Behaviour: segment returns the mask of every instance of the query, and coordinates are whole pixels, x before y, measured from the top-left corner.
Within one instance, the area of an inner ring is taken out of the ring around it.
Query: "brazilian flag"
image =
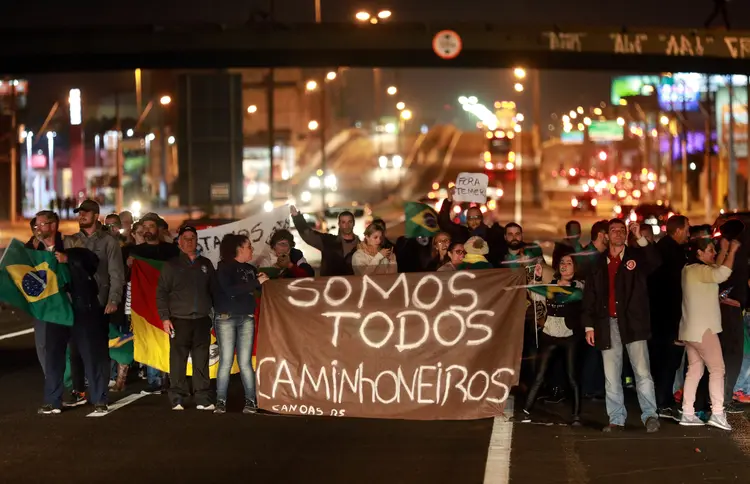
[[[20,241],[13,239],[0,260],[0,300],[21,310],[42,321],[72,326],[74,318],[69,298],[64,289],[71,279],[67,265],[59,264],[53,253],[28,249]]]
[[[583,290],[578,287],[574,287],[554,285],[534,285],[527,288],[533,293],[541,295],[549,300],[554,300],[558,302],[574,302],[581,301],[583,296]]]
[[[505,257],[503,264],[503,268],[513,268],[526,267],[532,265],[537,265],[538,259],[543,257],[543,252],[541,247],[535,244],[531,244],[522,248],[517,255],[508,253]]]
[[[405,235],[407,238],[426,237],[432,237],[440,231],[438,224],[438,215],[435,210],[425,204],[414,202],[406,202],[404,206],[405,216]]]
[[[123,333],[116,328],[113,324],[109,324],[109,341],[108,345],[110,358],[120,364],[127,365],[131,364],[134,360],[134,352],[133,333]]]

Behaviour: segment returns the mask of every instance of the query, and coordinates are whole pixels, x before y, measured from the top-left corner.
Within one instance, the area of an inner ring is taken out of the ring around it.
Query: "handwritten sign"
[[[254,262],[266,256],[270,250],[270,238],[275,230],[289,228],[289,206],[276,207],[273,211],[250,217],[234,222],[198,231],[198,242],[202,255],[206,257],[216,265],[220,259],[219,246],[224,235],[231,233],[247,235],[251,242],[254,250]]]
[[[456,180],[453,200],[459,202],[468,202],[485,203],[487,199],[488,175],[481,173],[468,173],[464,172],[459,174]]]
[[[517,384],[520,365],[526,297],[524,271],[499,269],[473,272],[406,273],[380,276],[313,278],[268,281],[264,286],[261,307],[257,362],[257,394],[261,408],[278,413],[316,415],[427,420],[440,419],[476,419],[500,415],[513,385]],[[300,314],[304,314],[304,324],[300,324]]]

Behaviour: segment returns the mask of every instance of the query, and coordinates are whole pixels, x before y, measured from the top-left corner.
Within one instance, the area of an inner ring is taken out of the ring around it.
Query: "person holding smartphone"
[[[381,226],[373,223],[366,228],[364,236],[364,241],[360,243],[356,251],[352,257],[352,268],[355,275],[392,274],[397,273],[397,262],[392,248],[383,248],[383,231]]]

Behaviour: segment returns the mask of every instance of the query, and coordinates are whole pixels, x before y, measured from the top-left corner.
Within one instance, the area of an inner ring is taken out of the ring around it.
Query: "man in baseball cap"
[[[99,204],[95,201],[90,199],[86,199],[76,208],[74,209],[74,213],[85,212],[89,212],[99,214],[100,212],[100,208]]]

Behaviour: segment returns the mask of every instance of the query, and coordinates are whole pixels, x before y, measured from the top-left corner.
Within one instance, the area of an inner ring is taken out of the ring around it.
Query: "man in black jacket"
[[[666,226],[667,235],[655,245],[662,262],[660,267],[648,279],[652,336],[649,342],[651,369],[654,380],[659,417],[673,419],[679,422],[680,418],[674,406],[673,387],[676,372],[681,364],[684,352],[684,346],[676,345],[682,312],[682,300],[681,277],[682,271],[687,261],[685,246],[688,240],[690,227],[688,218],[681,215],[674,215],[668,219]]]
[[[338,235],[323,233],[316,231],[309,226],[302,215],[293,205],[290,210],[296,228],[299,234],[307,244],[321,251],[321,259],[320,276],[338,276],[353,275],[351,265],[347,263],[347,256],[356,249],[359,243],[359,239],[353,232],[355,220],[354,215],[348,211],[341,212],[338,216]]]
[[[212,287],[214,275],[214,267],[210,260],[197,254],[197,230],[190,226],[183,226],[179,232],[178,241],[181,254],[164,264],[159,279],[156,294],[157,309],[165,331],[171,336],[169,361],[170,365],[170,384],[169,397],[173,410],[183,410],[184,399],[190,396],[186,377],[188,357],[191,357],[193,373],[192,380],[197,410],[215,410],[210,391],[209,364],[210,336],[212,324],[209,314],[212,308]]]
[[[653,381],[651,376],[647,343],[651,335],[647,278],[660,264],[659,256],[654,245],[647,242],[640,233],[639,223],[630,224],[630,232],[637,238],[640,249],[626,248],[628,230],[622,220],[614,219],[609,222],[609,250],[599,258],[586,282],[583,301],[583,320],[588,344],[602,350],[605,375],[606,405],[610,424],[604,428],[604,433],[623,429],[627,417],[622,386],[623,346],[627,348],[636,379],[638,397],[642,412],[642,420],[648,432],[656,432],[659,428]]]

